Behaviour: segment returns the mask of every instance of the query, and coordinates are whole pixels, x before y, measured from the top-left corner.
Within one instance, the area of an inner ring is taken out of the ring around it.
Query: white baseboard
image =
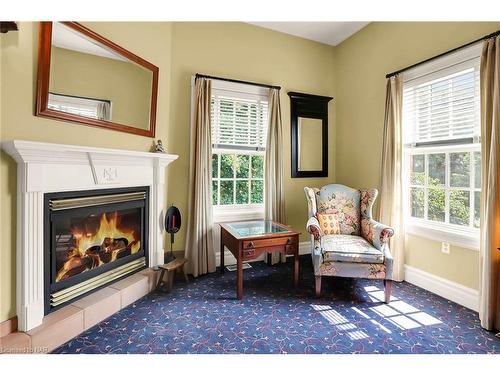
[[[465,286],[421,270],[417,268],[405,265],[405,281],[427,290],[449,300],[475,311],[478,311],[479,301],[479,295],[477,290]]]
[[[299,245],[299,255],[311,254],[311,245],[309,241],[304,241],[306,242],[300,242]],[[236,264],[236,260],[234,256],[227,250],[224,253],[224,264],[227,265],[231,265]],[[220,267],[220,251],[216,251],[216,265]],[[261,261],[267,259],[265,258],[266,254],[264,254],[259,257],[250,261],[250,262]]]

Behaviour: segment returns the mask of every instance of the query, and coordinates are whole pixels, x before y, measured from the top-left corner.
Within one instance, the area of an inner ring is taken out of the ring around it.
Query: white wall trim
[[[405,265],[405,281],[427,290],[449,300],[475,311],[478,311],[479,303],[479,292],[476,290],[424,271],[417,268]]]
[[[311,252],[311,248],[309,240],[304,242],[300,242],[299,245],[299,255],[303,255],[312,253]],[[236,260],[234,256],[227,250],[225,250],[224,255],[224,260],[225,266],[229,265],[233,265],[236,264]],[[220,266],[220,252],[218,246],[216,249],[216,266]],[[266,258],[266,254],[264,254],[259,257],[250,261],[250,262],[261,261],[265,260]]]

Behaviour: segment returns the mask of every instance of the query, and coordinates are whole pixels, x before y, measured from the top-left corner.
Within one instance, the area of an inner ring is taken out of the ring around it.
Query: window
[[[211,113],[212,135],[212,200],[215,210],[254,210],[263,212],[264,194],[264,162],[267,132],[268,112],[268,102],[267,89],[257,88],[246,85],[214,81],[212,91]]]
[[[212,182],[213,194],[212,200],[214,205],[234,205],[263,204],[263,171],[264,157],[260,154],[249,154],[229,153],[219,152],[213,154],[212,160],[213,176]]]
[[[48,108],[51,109],[63,112],[90,118],[109,121],[111,120],[111,102],[108,100],[95,99],[58,94],[53,93],[49,93],[48,104]]]
[[[479,53],[476,47],[431,65],[425,66],[404,76],[403,91],[403,129],[406,190],[408,206],[406,207],[407,217],[411,227],[427,228],[432,231],[462,236],[478,238],[481,182],[480,126],[479,103]],[[448,240],[449,237],[436,239]]]

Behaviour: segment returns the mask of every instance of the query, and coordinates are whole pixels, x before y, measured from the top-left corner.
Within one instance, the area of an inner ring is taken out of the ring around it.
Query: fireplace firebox
[[[138,188],[113,189],[55,193],[44,194],[44,239],[45,315],[81,297],[133,273],[145,268],[148,263],[148,213],[149,187],[136,187]]]

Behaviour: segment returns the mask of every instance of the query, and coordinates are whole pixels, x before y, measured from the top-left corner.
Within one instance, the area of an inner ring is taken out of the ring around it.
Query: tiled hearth
[[[89,295],[44,317],[42,324],[35,328],[26,332],[14,332],[0,339],[0,349],[2,353],[47,353],[130,304],[149,293],[155,288],[159,272],[148,269],[139,272]]]

